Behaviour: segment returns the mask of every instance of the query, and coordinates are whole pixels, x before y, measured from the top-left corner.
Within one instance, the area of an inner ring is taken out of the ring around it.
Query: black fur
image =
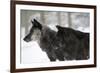
[[[59,26],[55,26],[58,28],[57,38],[58,36],[60,40],[60,44],[61,42],[62,44],[61,48],[58,48],[63,50],[64,57],[68,60],[75,60],[73,59],[78,60],[88,59],[89,57],[89,33],[85,33],[71,29],[72,28],[67,28]]]
[[[29,34],[25,36],[24,40],[28,42],[31,41],[32,41],[32,35],[34,35],[34,30],[38,29],[39,31],[40,29],[41,34],[39,39],[37,40],[39,40],[39,44],[42,50],[45,51],[48,56],[48,57],[50,60],[51,61],[56,61],[58,59],[59,61],[70,60],[82,60],[89,59],[89,33],[85,33],[71,29],[72,28],[67,28],[56,25],[58,26],[56,26],[58,30],[58,32],[56,32],[45,26],[42,26],[38,21],[34,19],[34,20],[31,21],[32,23],[33,24],[31,29],[30,30]]]

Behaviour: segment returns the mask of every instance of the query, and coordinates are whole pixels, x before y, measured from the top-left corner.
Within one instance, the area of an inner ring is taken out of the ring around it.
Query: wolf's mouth
[[[22,39],[27,42],[30,42],[32,40],[27,38],[26,38]]]

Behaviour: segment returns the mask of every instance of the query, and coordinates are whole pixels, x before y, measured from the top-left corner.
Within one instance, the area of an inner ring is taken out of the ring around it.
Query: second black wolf
[[[64,56],[67,60],[74,60],[72,59],[79,60],[88,59],[89,57],[89,33],[84,33],[76,30],[70,29],[72,28],[67,28],[59,26],[55,26],[58,28],[57,36],[59,39],[61,46],[58,48],[60,49],[64,52],[62,52]]]

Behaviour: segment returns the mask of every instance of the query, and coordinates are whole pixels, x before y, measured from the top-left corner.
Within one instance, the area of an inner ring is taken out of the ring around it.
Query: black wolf
[[[63,50],[62,54],[63,52],[64,56],[67,60],[71,60],[76,59],[77,60],[88,59],[89,57],[89,33],[84,33],[76,30],[70,29],[72,28],[67,28],[59,26],[55,26],[58,28],[57,36],[59,39],[60,40],[60,44],[62,44],[62,47],[61,45],[59,49],[62,49]]]
[[[56,26],[58,30],[57,32],[53,30],[52,31],[49,27],[45,26],[44,26],[41,24],[35,19],[33,20],[31,20],[32,26],[29,32],[30,33],[25,36],[24,41],[28,42],[33,40],[37,40],[42,50],[46,52],[47,55],[51,62],[52,61],[56,61],[58,59],[59,61],[70,60],[82,60],[89,59],[89,33],[85,33],[71,29],[72,28],[67,28],[56,25],[58,26]]]

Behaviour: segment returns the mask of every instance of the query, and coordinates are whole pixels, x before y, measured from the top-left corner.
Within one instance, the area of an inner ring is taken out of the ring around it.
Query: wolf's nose
[[[26,38],[22,39],[26,42],[28,42],[30,41]]]

